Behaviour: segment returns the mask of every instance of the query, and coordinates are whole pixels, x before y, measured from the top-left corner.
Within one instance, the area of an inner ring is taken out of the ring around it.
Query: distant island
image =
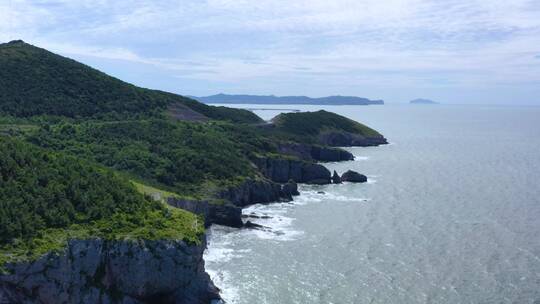
[[[419,99],[415,99],[410,101],[410,104],[437,104],[439,103],[429,99],[424,99],[420,98]]]
[[[384,105],[384,100],[371,100],[366,98],[351,96],[332,96],[316,98],[313,98],[305,96],[281,96],[268,95],[264,96],[258,95],[238,95],[219,94],[215,95],[203,97],[188,96],[190,97],[204,103],[217,104],[298,104],[321,105]]]

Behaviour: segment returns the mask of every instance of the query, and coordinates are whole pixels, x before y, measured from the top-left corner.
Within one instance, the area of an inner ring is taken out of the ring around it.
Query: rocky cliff
[[[331,173],[327,168],[319,164],[292,159],[284,158],[273,158],[265,157],[255,159],[254,162],[264,176],[273,181],[279,183],[285,183],[291,180],[297,183],[318,184],[327,184],[331,183]]]
[[[331,148],[325,147],[306,144],[296,143],[280,143],[278,146],[278,152],[282,154],[293,156],[306,161],[313,161],[330,162],[345,161],[354,160],[353,154],[349,152],[342,149],[336,148]]]
[[[198,245],[173,240],[163,241],[107,241],[99,239],[69,241],[64,251],[60,253],[50,253],[34,261],[6,265],[7,273],[0,276],[0,302],[5,303],[153,303],[209,303],[215,299],[219,299],[218,289],[214,286],[204,269],[203,252],[206,246],[204,237]]]
[[[204,217],[206,227],[215,224],[239,228],[244,226],[242,219],[242,208],[250,204],[265,203],[269,203],[277,201],[290,201],[294,195],[299,195],[296,183],[292,182],[281,184],[266,180],[255,180],[249,179],[239,185],[230,187],[220,191],[217,195],[219,199],[225,201],[220,204],[212,203],[202,200],[194,200],[170,197],[167,201],[169,205],[186,210]]]
[[[355,146],[365,147],[372,146],[376,146],[386,144],[388,144],[387,140],[382,135],[374,136],[369,137],[358,134],[342,131],[329,131],[327,132],[322,132],[319,136],[318,140],[320,144],[330,146],[336,147]]]

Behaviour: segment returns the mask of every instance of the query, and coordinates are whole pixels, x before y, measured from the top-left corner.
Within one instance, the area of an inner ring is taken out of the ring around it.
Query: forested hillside
[[[142,237],[148,239],[165,237],[170,238],[184,239],[194,242],[198,241],[199,234],[203,231],[198,219],[190,213],[180,210],[171,211],[160,203],[152,201],[137,192],[132,184],[111,171],[97,166],[77,158],[56,153],[52,153],[12,138],[0,136],[0,223],[0,262],[34,253],[42,253],[62,245],[70,233],[85,237],[96,236],[111,238]]]
[[[205,124],[154,119],[155,120],[100,123],[89,123],[75,124],[65,123],[43,128],[29,137],[30,141],[40,146],[93,160],[111,168],[127,173],[138,178],[169,186],[177,192],[193,194],[202,190],[201,184],[207,182],[222,183],[243,177],[253,176],[257,174],[250,164],[247,153],[253,149],[243,149],[242,143],[228,124]]]
[[[251,123],[261,121],[258,117],[249,111],[243,110],[209,106],[175,94],[140,88],[117,79],[83,64],[20,41],[14,41],[0,45],[0,113],[20,117],[27,117],[39,115],[48,115],[63,116],[71,118],[85,118],[118,119],[148,117],[162,116],[171,104],[180,103],[211,119]]]

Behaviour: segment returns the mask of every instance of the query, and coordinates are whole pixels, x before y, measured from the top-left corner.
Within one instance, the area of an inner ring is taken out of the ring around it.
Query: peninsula
[[[281,114],[268,124],[250,111],[209,105],[176,94],[141,88],[112,77],[88,66],[18,40],[0,45],[0,237],[0,303],[209,303],[220,298],[219,291],[213,284],[204,268],[203,252],[206,246],[206,228],[213,223],[247,229],[241,217],[241,209],[250,204],[289,201],[297,194],[297,183],[322,184],[341,181],[318,162],[352,160],[354,155],[336,146],[374,146],[386,143],[386,139],[376,131],[360,123],[326,111]]]

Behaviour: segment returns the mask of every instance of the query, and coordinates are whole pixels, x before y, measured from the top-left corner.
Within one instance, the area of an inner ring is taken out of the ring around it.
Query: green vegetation
[[[251,160],[256,156],[286,157],[278,153],[277,144],[281,141],[314,143],[317,135],[326,130],[338,130],[373,136],[379,133],[363,125],[329,112],[282,114],[275,119],[275,128],[264,124],[258,116],[246,110],[209,106],[179,95],[136,87],[72,60],[19,41],[0,45],[0,177],[0,266],[7,261],[37,258],[47,252],[61,250],[69,239],[104,238],[114,240],[139,240],[180,239],[197,244],[204,230],[203,220],[191,213],[165,206],[164,199],[170,196],[206,199],[214,203],[223,203],[214,195],[217,191],[251,178],[262,178]],[[175,120],[173,110],[180,111],[178,117],[193,117],[192,122]],[[159,194],[158,200],[152,200],[153,194]]]
[[[334,113],[321,110],[316,112],[308,112],[286,113],[281,114],[274,118],[273,121],[278,131],[283,133],[304,136],[315,136],[324,131],[331,130],[345,131],[348,132],[363,135],[368,137],[375,136],[381,136],[378,132],[362,124]]]
[[[254,123],[262,123],[263,121],[261,118],[252,112],[247,110],[233,108],[229,108],[221,106],[212,106],[201,103],[192,99],[184,98],[180,101],[183,105],[187,106],[195,111],[200,113],[211,119],[218,120],[227,121],[235,123],[245,123],[249,124]],[[179,96],[169,93],[161,92],[170,96],[176,96],[177,99]]]
[[[202,231],[200,221],[195,215],[179,210],[171,210],[158,202],[154,202],[137,192],[134,186],[107,169],[101,168],[76,158],[46,151],[12,138],[0,137],[0,198],[0,253],[0,260],[8,260],[19,251],[32,255],[50,249],[70,236],[103,237],[114,239],[138,238],[149,239],[169,238],[182,239],[196,243]]]
[[[177,198],[181,197],[179,194],[154,187],[131,180],[131,183],[135,186],[137,191],[143,194],[143,195],[151,197],[153,199],[157,198],[164,203],[166,202],[165,199],[170,197]]]
[[[175,192],[185,194],[195,194],[201,191],[201,184],[206,181],[217,183],[229,181],[239,177],[254,176],[256,173],[234,136],[220,126],[228,124],[207,124],[184,122],[173,122],[165,120],[154,119],[143,121],[133,121],[102,123],[93,123],[87,122],[79,124],[64,123],[44,127],[29,138],[30,141],[42,147],[65,152],[98,162],[106,166],[152,182],[170,187]]]
[[[154,117],[161,116],[168,106],[174,103],[181,103],[206,116],[211,119],[222,120],[244,123],[260,122],[260,118],[247,110],[230,109],[205,105],[193,100],[177,95],[159,91],[140,88],[122,81],[78,62],[52,53],[46,50],[32,46],[21,41],[14,41],[6,44],[0,44],[0,114],[21,117],[29,117],[39,115],[49,115],[73,118],[96,118],[112,120],[131,118]]]

